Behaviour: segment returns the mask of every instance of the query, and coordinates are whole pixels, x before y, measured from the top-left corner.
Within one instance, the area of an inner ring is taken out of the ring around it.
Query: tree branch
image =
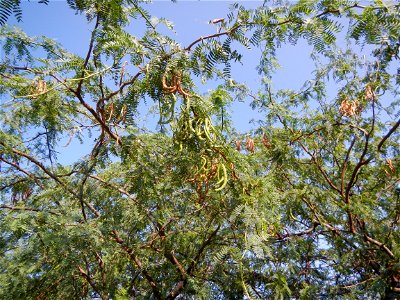
[[[121,144],[120,137],[112,132],[108,125],[106,124],[105,123],[95,110],[85,101],[84,100],[81,94],[76,91],[66,84],[66,80],[59,79],[57,75],[51,74],[49,75],[53,77],[54,78],[68,90],[75,95],[76,98],[78,99],[82,106],[84,106],[95,119],[99,124],[104,131],[113,139],[117,141]]]
[[[116,186],[113,184],[109,182],[108,182],[101,178],[95,175],[89,175],[90,178],[94,179],[111,188],[115,190],[124,195],[125,195],[141,208],[145,213],[148,218],[152,223],[156,223],[154,216],[151,213],[151,212],[138,202],[136,197],[135,197],[127,191],[120,187]]]
[[[395,255],[393,253],[385,244],[378,241],[372,238],[368,235],[365,232],[364,236],[365,240],[369,242],[376,245],[384,250],[391,258],[395,258]]]
[[[79,271],[82,277],[88,282],[95,292],[99,295],[102,300],[107,300],[108,298],[108,296],[104,295],[100,292],[90,276],[79,266],[78,267]]]
[[[26,158],[33,163],[38,167],[51,178],[59,184],[75,197],[79,200],[81,199],[78,194],[77,194],[63,182],[59,179],[57,175],[56,175],[46,168],[43,164],[33,157],[25,153],[14,148],[12,148],[12,152],[18,155]],[[84,200],[83,200],[85,204],[92,212],[96,217],[100,217],[101,215],[91,204]],[[4,146],[4,142],[0,142],[0,144]]]
[[[17,211],[24,211],[41,212],[46,212],[55,215],[60,215],[62,214],[52,211],[44,211],[39,209],[26,207],[21,207],[5,205],[1,205],[0,208],[1,209],[7,209]]]
[[[351,151],[354,146],[357,139],[357,135],[356,137],[355,135],[346,153],[346,156],[344,160],[342,165],[341,178],[341,189],[340,187],[342,197],[345,199],[344,181],[347,167],[347,165]]]
[[[298,141],[298,142],[305,152],[310,156],[314,163],[317,167],[324,178],[331,188],[332,188],[338,192],[341,193],[340,189],[335,186],[335,185],[329,177],[326,172],[320,165],[317,161],[317,160],[314,154],[311,153],[308,149],[302,142]]]
[[[377,151],[381,151],[381,149],[386,140],[395,132],[400,125],[400,118],[395,124],[389,131],[381,140],[378,145],[377,149],[379,150]]]
[[[288,233],[284,235],[278,235],[278,240],[283,240],[292,237],[296,236],[300,236],[307,235],[311,233],[320,225],[321,225],[320,222],[314,222],[312,226],[309,228],[303,231],[295,233]]]
[[[35,299],[36,300],[41,300],[45,299],[46,294],[55,287],[59,285],[59,283],[63,281],[66,278],[62,277],[52,283],[51,285],[42,291],[40,293]]]
[[[344,200],[346,204],[350,205],[350,192],[357,180],[357,175],[360,170],[362,166],[366,165],[372,160],[372,156],[371,156],[367,159],[364,160],[364,158],[367,154],[369,145],[369,140],[374,130],[375,126],[375,106],[373,101],[372,103],[372,122],[370,131],[365,135],[365,139],[364,148],[358,162],[353,171],[350,179],[346,187]],[[352,233],[356,233],[356,229],[354,224],[353,215],[348,207],[347,212],[349,220],[349,226]]]
[[[172,264],[176,266],[178,270],[181,275],[181,279],[175,286],[168,295],[165,299],[171,300],[176,298],[187,283],[187,279],[188,275],[191,275],[193,271],[198,260],[204,251],[206,247],[210,244],[212,240],[216,235],[219,230],[221,225],[218,225],[217,227],[211,234],[202,244],[200,248],[192,262],[186,271],[177,259],[173,252],[165,252],[164,255]]]
[[[161,300],[162,298],[160,291],[158,290],[158,286],[156,282],[143,266],[142,262],[139,259],[134,253],[133,249],[129,248],[121,238],[116,230],[112,230],[113,239],[119,244],[120,244],[122,249],[128,254],[130,258],[136,265],[144,276],[148,282],[150,286],[153,291],[155,298]]]
[[[12,166],[21,172],[25,174],[34,180],[37,185],[41,188],[44,189],[44,187],[34,175],[22,168],[17,164],[13,162],[7,160],[0,156],[0,160]]]
[[[188,46],[183,50],[187,51],[190,51],[193,46],[198,43],[204,40],[213,38],[225,35],[229,35],[239,28],[244,25],[255,25],[254,21],[244,24],[238,24],[233,27],[227,31],[209,35],[207,36],[201,37],[194,41]],[[334,13],[338,13],[341,11],[337,9],[330,9],[322,12],[318,14],[311,18],[319,18],[325,15]],[[293,22],[297,23],[299,21],[294,21],[291,19],[287,19],[277,23],[270,23],[265,25],[270,26],[280,26],[289,23]],[[354,8],[364,8],[366,7],[356,4],[344,8],[346,9],[343,10],[348,10]]]
[[[225,35],[229,35],[240,27],[241,26],[237,26],[235,27],[230,29],[224,32],[216,33],[217,34],[212,34],[207,36],[201,37],[194,41],[188,46],[185,48],[183,49],[186,51],[191,51],[191,48],[196,44],[204,40],[205,40],[221,36]]]
[[[81,79],[78,84],[76,91],[77,94],[80,94],[82,86],[84,79],[85,71],[89,61],[93,48],[94,44],[95,36],[96,31],[100,23],[99,13],[96,17],[96,22],[93,30],[92,33],[91,37],[88,51],[83,65],[83,69],[80,78],[81,76]]]
[[[208,238],[204,241],[203,242],[195,257],[192,261],[186,272],[187,272],[187,274],[191,275],[196,265],[198,260],[207,246],[210,245],[210,244],[212,240],[217,234],[221,226],[222,225],[218,225],[216,229],[212,232]]]
[[[109,187],[110,187],[127,196],[132,200],[135,201],[137,200],[136,197],[135,197],[125,190],[123,188],[119,187],[116,186],[109,182],[108,182],[101,178],[95,175],[89,175],[89,177],[98,181]]]
[[[114,96],[122,92],[123,88],[134,83],[137,79],[142,73],[142,71],[139,71],[138,73],[129,80],[124,82],[120,85],[119,89],[113,92],[112,92],[102,99],[100,100],[104,101],[107,101]]]
[[[167,300],[171,300],[176,298],[179,294],[181,290],[186,285],[187,279],[187,273],[174,254],[173,250],[172,252],[165,251],[164,256],[174,265],[175,265],[178,270],[180,274],[181,279],[175,286],[165,299]]]

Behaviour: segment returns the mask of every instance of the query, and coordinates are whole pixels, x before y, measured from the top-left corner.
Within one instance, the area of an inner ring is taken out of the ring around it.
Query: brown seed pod
[[[248,152],[254,153],[255,149],[255,144],[253,139],[249,137],[247,137],[246,140],[246,147],[247,151],[250,151]]]
[[[172,74],[171,85],[170,87],[167,83],[166,74],[163,75],[162,80],[163,93],[167,95],[168,94],[174,94],[177,92],[184,97],[190,97],[191,95],[182,88],[181,81],[182,76],[180,72],[177,71]]]
[[[125,68],[128,63],[129,62],[125,61],[122,66],[121,68],[120,77],[119,86],[121,87],[123,83],[123,79],[125,71]]]
[[[350,101],[346,99],[342,101],[340,106],[339,111],[343,116],[351,117],[355,115],[360,113],[362,108],[358,101]]]
[[[395,171],[395,167],[394,167],[391,159],[386,159],[386,161],[390,171],[390,173],[393,173]]]
[[[269,149],[273,146],[272,145],[269,140],[264,133],[263,137],[262,142],[265,147],[265,148]]]
[[[233,143],[235,143],[236,150],[239,151],[241,150],[241,141],[239,140],[237,140]]]
[[[109,117],[107,117],[107,122],[109,122],[113,116],[114,112],[114,105],[113,103],[109,103],[111,104],[107,106],[106,110],[105,115]]]
[[[127,105],[125,104],[123,104],[119,115],[118,120],[116,123],[117,124],[119,124],[121,121],[123,125],[126,121],[127,109]]]
[[[371,85],[367,85],[365,89],[364,96],[365,100],[370,101],[374,101],[376,96]]]
[[[231,176],[233,179],[234,180],[238,180],[239,178],[236,173],[235,171],[235,167],[234,163],[231,162],[230,165],[231,172]]]

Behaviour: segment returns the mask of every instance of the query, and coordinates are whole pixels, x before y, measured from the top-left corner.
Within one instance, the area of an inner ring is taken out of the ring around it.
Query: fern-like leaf
[[[6,23],[8,19],[12,14],[15,8],[19,6],[19,1],[13,0],[1,0],[0,3],[0,25],[2,26]]]

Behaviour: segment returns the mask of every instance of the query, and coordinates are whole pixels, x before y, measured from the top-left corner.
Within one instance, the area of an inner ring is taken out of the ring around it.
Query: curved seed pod
[[[107,122],[111,122],[110,121],[114,113],[114,105],[113,103],[109,103],[111,104],[107,107],[106,112],[106,114],[108,114]]]
[[[200,129],[202,128],[196,127],[196,136],[199,140],[203,141],[207,140],[203,137],[203,131]]]
[[[227,186],[228,177],[226,168],[224,164],[223,163],[219,164],[221,165],[223,171],[222,182],[221,186],[215,189],[215,191],[220,191],[225,188],[226,184]]]
[[[203,171],[208,171],[208,169],[206,167],[208,162],[205,156],[201,156],[202,164],[201,168],[200,168],[199,172],[205,170]]]
[[[195,127],[193,127],[193,123],[194,119],[189,119],[188,122],[188,126],[191,131],[197,135],[197,133],[195,129]]]
[[[224,166],[223,164],[218,164],[217,174],[218,180],[216,184],[217,185],[221,185],[225,180],[225,176],[223,175],[225,175],[223,171],[223,167],[221,167],[221,165]],[[222,170],[222,175],[221,173]]]

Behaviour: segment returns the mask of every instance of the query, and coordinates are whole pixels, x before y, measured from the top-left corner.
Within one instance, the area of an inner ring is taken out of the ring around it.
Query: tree
[[[158,31],[158,22],[170,26],[167,20],[151,18],[140,1],[119,0],[93,1],[68,1],[71,8],[84,15],[93,28],[86,56],[79,57],[46,37],[30,37],[17,28],[1,27],[5,55],[0,66],[1,94],[7,100],[1,105],[0,158],[1,164],[0,205],[0,294],[2,299],[245,299],[331,299],[396,299],[400,296],[399,194],[396,188],[399,182],[399,72],[396,68],[399,60],[400,5],[380,0],[364,6],[355,1],[301,1],[291,4],[269,2],[252,11],[236,4],[219,25],[222,29],[216,34],[200,37],[184,47]],[[296,43],[303,38],[315,49],[311,55],[316,70],[301,90],[274,90],[272,75],[277,66],[276,50],[280,45]],[[229,77],[231,65],[242,59],[237,44],[262,47],[259,71],[264,77],[263,86],[256,92]],[[258,128],[239,137],[225,109],[233,102],[245,97],[253,99],[253,107],[263,112]],[[93,145],[90,154],[69,165],[58,164],[56,154],[64,140],[80,139],[84,145]],[[150,133],[137,125],[138,104],[145,99],[155,101],[160,131]],[[145,23],[148,30],[141,36],[134,36],[125,30],[131,20]],[[193,82],[196,77],[219,82],[218,88],[206,93]],[[47,57],[36,57],[38,50]],[[345,35],[345,42],[336,42]]]

